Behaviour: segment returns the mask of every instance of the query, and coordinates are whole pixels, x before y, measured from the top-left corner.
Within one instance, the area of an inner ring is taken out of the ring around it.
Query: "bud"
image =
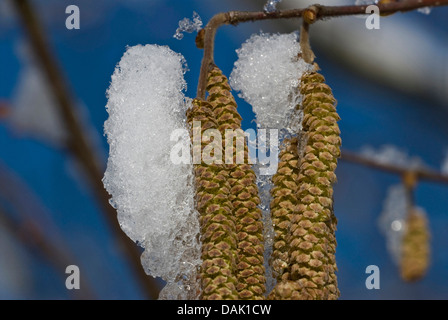
[[[197,48],[200,49],[204,49],[204,45],[205,29],[200,29],[195,39],[195,43]]]
[[[303,18],[305,23],[312,24],[316,21],[317,17],[317,7],[315,6],[310,6],[310,7],[305,9],[303,13]]]

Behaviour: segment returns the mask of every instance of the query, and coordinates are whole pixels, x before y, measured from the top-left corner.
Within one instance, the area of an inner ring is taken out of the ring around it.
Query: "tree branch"
[[[281,10],[270,13],[261,11],[257,12],[232,11],[215,15],[208,23],[205,28],[204,43],[204,52],[198,84],[197,93],[197,98],[205,99],[206,84],[208,69],[214,62],[213,56],[215,35],[218,28],[223,25],[229,24],[236,25],[241,23],[265,20],[300,18],[308,10],[315,11],[316,20],[322,20],[326,18],[355,15],[365,15],[368,5],[329,6],[314,5],[309,8],[299,9]],[[423,7],[431,7],[448,5],[448,0],[408,0],[404,1],[386,3],[377,5],[381,13],[388,14],[411,11]]]
[[[55,97],[61,118],[69,134],[67,145],[71,153],[79,162],[85,171],[93,191],[102,208],[102,212],[112,231],[114,236],[117,240],[119,249],[129,262],[135,274],[139,280],[139,284],[142,285],[145,293],[148,298],[157,298],[159,290],[155,282],[151,277],[147,276],[140,262],[140,253],[137,246],[130,240],[120,228],[117,220],[116,211],[109,203],[109,195],[105,189],[102,182],[103,175],[102,168],[84,133],[79,119],[77,118],[73,101],[68,85],[63,76],[50,49],[50,47],[40,23],[31,6],[28,0],[13,0],[15,6],[29,37],[32,49],[49,83],[51,90]]]
[[[412,173],[412,177],[418,180],[423,180],[446,184],[448,184],[448,175],[444,175],[436,171],[422,168],[411,169],[398,166],[377,161],[363,156],[351,151],[343,150],[341,153],[341,160],[361,165],[375,169],[383,171],[402,176],[404,178],[409,178],[409,174]]]

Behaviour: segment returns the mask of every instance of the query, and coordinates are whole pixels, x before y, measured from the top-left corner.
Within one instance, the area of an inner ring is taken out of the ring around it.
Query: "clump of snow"
[[[176,39],[179,40],[183,39],[184,35],[183,34],[184,32],[191,33],[200,30],[203,24],[203,23],[198,13],[194,12],[193,13],[193,18],[191,21],[189,18],[185,18],[180,21],[179,22],[179,26],[176,30],[175,34],[172,36]]]
[[[401,184],[391,186],[388,190],[386,198],[383,205],[383,210],[379,219],[379,225],[380,229],[385,236],[387,248],[394,262],[398,264],[401,256],[402,238],[404,234],[408,204],[405,187]]]
[[[278,4],[279,3],[283,0],[268,0],[264,7],[264,11],[268,13],[271,13],[276,11],[278,9],[276,8]]]
[[[288,123],[295,108],[300,101],[300,95],[298,91],[300,79],[304,72],[311,70],[312,66],[297,57],[301,51],[297,39],[297,33],[283,34],[266,34],[262,33],[253,35],[237,51],[238,57],[230,77],[230,81],[232,88],[240,92],[239,96],[251,104],[256,117],[257,123],[260,127],[281,129],[289,126]]]
[[[416,156],[411,157],[404,151],[399,149],[395,146],[391,145],[384,145],[377,149],[370,146],[364,146],[361,150],[361,154],[380,163],[394,165],[409,169],[416,169],[425,167],[422,159]]]
[[[188,135],[178,141],[170,141],[171,133],[176,129],[186,129],[186,121],[185,114],[188,104],[183,93],[187,86],[183,77],[185,61],[182,55],[174,52],[166,46],[150,45],[143,46],[138,45],[128,48],[115,70],[107,93],[108,101],[106,108],[110,116],[104,126],[110,148],[110,153],[104,179],[104,186],[112,196],[111,203],[117,210],[119,223],[124,232],[134,241],[145,249],[142,258],[142,263],[147,273],[155,277],[160,277],[168,282],[168,288],[180,281],[195,294],[196,271],[200,263],[199,227],[197,213],[194,208],[193,172],[191,162],[175,164],[170,160],[170,152],[174,144],[183,143],[186,150],[190,150]],[[175,293],[164,293],[165,296],[175,296],[186,299],[191,298],[192,292]]]

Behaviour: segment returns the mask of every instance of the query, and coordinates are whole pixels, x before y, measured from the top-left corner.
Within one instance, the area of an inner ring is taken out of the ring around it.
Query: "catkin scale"
[[[233,300],[237,298],[236,284],[237,280],[235,276],[237,239],[236,234],[235,221],[232,215],[233,207],[229,200],[230,188],[225,167],[221,164],[207,164],[202,161],[194,166],[194,170],[196,193],[196,206],[200,215],[199,219],[201,231],[201,238],[202,246],[201,255],[202,263],[200,272],[203,300]],[[199,148],[203,150],[206,145],[200,137],[206,129],[217,129],[217,124],[209,103],[195,98],[192,103],[193,107],[187,111],[187,118],[191,128],[191,138],[199,137],[200,141],[192,141],[193,148]],[[200,127],[193,126],[193,122],[200,122]]]
[[[224,150],[230,147],[234,147],[230,165],[227,161],[226,167],[229,175],[230,193],[229,199],[233,206],[237,237],[237,290],[239,299],[264,299],[265,285],[264,253],[262,216],[261,211],[258,207],[260,203],[256,181],[256,176],[248,160],[247,144],[244,139],[243,148],[237,148],[237,142],[224,140],[226,130],[233,130],[240,133],[240,138],[243,133],[241,129],[241,117],[237,110],[237,106],[227,78],[218,67],[214,67],[208,74],[207,90],[209,94],[207,100],[210,104],[220,132],[223,136]],[[238,163],[238,159],[243,159],[243,163]]]

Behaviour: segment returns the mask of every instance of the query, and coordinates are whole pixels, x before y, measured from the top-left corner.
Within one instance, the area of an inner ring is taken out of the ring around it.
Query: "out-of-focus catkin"
[[[209,73],[208,77],[207,90],[209,94],[207,100],[211,105],[219,130],[223,136],[224,148],[234,147],[235,151],[231,154],[230,159],[226,159],[226,168],[228,169],[230,189],[230,200],[232,204],[236,224],[237,240],[237,289],[239,299],[263,299],[265,290],[265,274],[263,252],[264,254],[262,214],[258,206],[260,202],[256,180],[256,176],[248,160],[247,143],[243,140],[243,148],[238,148],[238,142],[233,140],[225,139],[226,130],[231,129],[241,138],[245,137],[241,128],[241,117],[237,110],[237,106],[231,91],[227,77],[215,66]],[[243,159],[242,163],[238,162]],[[230,164],[228,160],[232,160]]]
[[[304,116],[302,124],[303,132],[306,142],[299,164],[297,199],[298,199],[297,213],[292,216],[289,242],[290,248],[289,279],[297,282],[295,286],[299,291],[290,297],[297,299],[308,299],[333,300],[339,297],[336,274],[337,269],[335,259],[336,241],[335,234],[337,222],[333,212],[333,185],[336,180],[335,170],[337,166],[337,159],[340,155],[340,132],[337,122],[340,119],[336,111],[336,101],[329,86],[324,83],[325,79],[322,75],[316,72],[304,74],[301,80],[300,90],[303,97],[302,107]]]
[[[235,221],[232,215],[233,206],[229,198],[231,188],[228,179],[226,170],[223,165],[214,163],[207,164],[202,159],[200,164],[195,164],[194,169],[196,193],[196,203],[197,209],[200,214],[200,221],[202,248],[201,257],[203,261],[200,272],[202,288],[202,300],[233,300],[238,298],[236,288],[237,280],[235,275],[237,242]],[[208,129],[217,129],[217,124],[213,114],[211,104],[195,98],[192,103],[193,107],[187,111],[188,121],[191,127],[191,136],[193,140],[193,153],[202,151],[206,145],[201,138],[202,134]],[[200,127],[192,125],[200,123]]]
[[[402,243],[402,249],[400,265],[400,273],[403,280],[411,282],[421,279],[426,273],[429,265],[430,253],[430,234],[425,213],[416,208],[412,208],[409,213],[406,220],[404,233]]]

